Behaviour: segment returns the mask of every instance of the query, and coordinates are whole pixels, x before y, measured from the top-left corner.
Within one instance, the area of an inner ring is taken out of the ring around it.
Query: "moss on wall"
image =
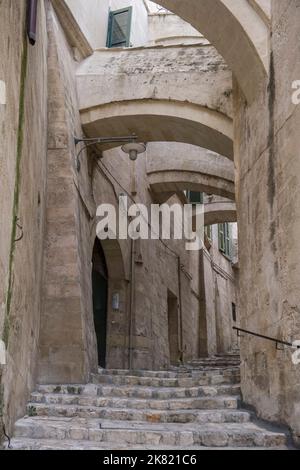
[[[4,388],[2,382],[1,384],[2,375],[0,370],[0,447],[4,437],[4,425],[3,421],[4,407]]]
[[[10,326],[9,319],[11,307],[13,288],[13,267],[15,248],[15,243],[17,227],[19,204],[21,177],[21,161],[23,144],[25,111],[25,88],[27,72],[28,52],[28,44],[25,29],[24,31],[23,48],[21,62],[19,101],[19,114],[18,119],[17,142],[16,163],[15,174],[15,180],[12,215],[12,224],[10,248],[9,259],[8,282],[6,297],[6,304],[4,324],[3,335],[3,340],[5,344],[8,348],[8,343]]]
[[[25,112],[25,89],[27,72],[28,54],[28,45],[26,32],[24,27],[23,40],[23,47],[21,59],[20,81],[19,102],[19,113],[18,118],[17,141],[16,162],[15,171],[15,178],[12,213],[12,226],[9,256],[8,279],[8,285],[6,295],[6,303],[4,323],[2,337],[7,349],[8,345],[10,326],[9,318],[10,314],[13,291],[13,268],[17,227],[19,204],[21,177],[21,162],[23,143]],[[0,445],[4,437],[4,410],[5,406],[4,399],[4,387],[2,374],[0,370]]]

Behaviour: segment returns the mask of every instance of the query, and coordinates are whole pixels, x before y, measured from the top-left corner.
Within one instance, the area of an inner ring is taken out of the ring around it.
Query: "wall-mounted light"
[[[115,311],[119,311],[120,309],[120,296],[119,292],[114,292],[112,296],[112,309]]]
[[[107,144],[116,143],[125,144],[122,148],[123,151],[128,154],[131,160],[136,160],[138,154],[146,152],[146,145],[137,142],[138,137],[134,133],[133,135],[124,137],[108,137],[86,138],[74,138],[75,146],[77,146],[80,142],[85,144],[76,156],[76,168],[79,173],[80,169],[80,156],[84,150],[93,145],[102,144]]]
[[[122,150],[123,152],[128,154],[131,161],[135,161],[137,159],[138,155],[144,153],[146,150],[146,145],[141,143],[131,142],[133,143],[129,143],[122,146]]]

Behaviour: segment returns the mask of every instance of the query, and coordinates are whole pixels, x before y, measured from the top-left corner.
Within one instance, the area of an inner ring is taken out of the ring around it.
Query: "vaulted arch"
[[[142,100],[108,104],[81,111],[82,124],[86,134],[90,137],[104,135],[115,136],[137,134],[140,141],[149,142],[162,141],[187,143],[208,149],[227,157],[233,160],[233,135],[232,120],[221,113],[196,105],[176,101],[154,100]]]
[[[185,190],[189,190],[203,192],[218,195],[233,200],[235,199],[234,166],[230,160],[208,150],[191,145],[176,143],[155,142],[147,145],[147,173],[148,181],[154,197],[159,201],[168,199],[170,195]]]
[[[224,223],[228,222],[232,223],[237,221],[237,213],[236,204],[232,202],[228,201],[218,201],[214,202],[205,204],[204,221],[205,225],[207,226]]]
[[[266,86],[269,67],[269,41],[270,33],[268,25],[260,13],[261,9],[257,3],[243,0],[156,0],[157,3],[181,17],[202,33],[216,48],[231,68],[249,102],[253,101],[260,87]]]

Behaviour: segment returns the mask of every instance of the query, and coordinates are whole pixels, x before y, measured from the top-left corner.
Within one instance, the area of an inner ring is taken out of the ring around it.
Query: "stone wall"
[[[218,225],[211,226],[211,240],[206,239],[206,246],[201,255],[200,272],[201,282],[200,297],[201,295],[200,314],[200,356],[219,354],[226,354],[238,348],[237,340],[232,328],[235,324],[232,317],[232,303],[237,304],[236,288],[237,274],[233,267],[230,259],[226,257],[219,251],[218,234]]]
[[[86,213],[92,218],[95,213],[91,197],[85,197],[84,190],[89,194],[89,182],[86,159],[83,160],[81,181],[74,172],[75,160],[75,152],[74,135],[81,135],[81,130],[75,83],[75,64],[73,60],[72,51],[65,38],[64,33],[51,6],[48,10],[48,33],[49,37],[48,60],[49,65],[48,98],[49,109],[48,118],[48,171],[46,213],[45,257],[43,283],[43,298],[41,314],[39,369],[38,379],[40,383],[65,381],[70,383],[87,381],[90,372],[96,368],[95,334],[91,320],[91,300],[87,294],[91,281],[86,279],[90,261],[86,254],[85,229],[82,220]]]
[[[212,226],[212,237],[214,241],[209,251],[214,277],[215,317],[216,315],[216,331],[217,353],[226,353],[231,351],[237,347],[236,334],[233,330],[233,326],[238,326],[238,323],[233,321],[232,312],[232,304],[237,304],[236,291],[236,282],[237,272],[233,267],[230,259],[225,256],[219,251],[218,240],[218,226]],[[238,311],[237,313],[237,322],[238,320]]]
[[[236,164],[238,171],[238,185],[240,277],[240,310],[242,327],[255,332],[287,341],[297,340],[300,336],[299,313],[299,277],[298,273],[299,245],[299,157],[299,109],[291,103],[292,81],[299,79],[299,45],[295,40],[299,32],[299,21],[300,1],[273,1],[271,66],[269,73],[269,86],[251,106],[247,105],[241,93],[235,90],[236,106]],[[292,428],[295,439],[299,441],[299,366],[293,365],[291,349],[277,350],[276,344],[246,335],[241,341],[242,365],[242,388],[244,401],[256,408],[260,416],[268,420],[285,423]]]
[[[200,106],[213,110],[227,117],[232,118],[232,73],[214,47],[208,45],[176,46],[166,47],[146,47],[126,49],[111,49],[95,51],[93,55],[81,63],[77,70],[77,84],[80,110],[87,110],[94,107],[111,103],[119,102],[119,103],[136,100],[162,100],[183,102]]]
[[[149,36],[148,40],[149,44],[157,45],[192,44],[208,44],[208,41],[196,30],[188,23],[184,21],[179,17],[170,13],[163,14],[162,12],[158,14],[153,14],[149,15]]]
[[[0,46],[1,54],[0,77],[6,84],[6,104],[0,106],[1,137],[0,160],[0,179],[1,183],[0,200],[1,225],[0,264],[0,332],[7,349],[7,364],[1,368],[1,393],[3,400],[4,421],[8,432],[17,417],[23,415],[26,401],[35,383],[41,297],[42,261],[42,254],[44,230],[46,167],[47,125],[47,43],[45,2],[40,0],[38,10],[37,41],[35,46],[29,45],[25,32],[26,2],[13,1],[0,3]]]

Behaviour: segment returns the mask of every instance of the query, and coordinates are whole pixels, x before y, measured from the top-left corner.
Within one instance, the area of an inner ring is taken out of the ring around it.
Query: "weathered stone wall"
[[[84,225],[81,220],[86,216],[92,218],[94,214],[93,202],[90,197],[85,197],[84,190],[89,194],[89,181],[85,158],[80,181],[74,172],[75,160],[74,135],[80,135],[81,131],[75,83],[75,63],[69,46],[54,12],[50,6],[48,13],[48,29],[49,41],[48,58],[49,64],[48,99],[49,103],[48,124],[48,170],[46,220],[45,255],[43,287],[43,299],[41,315],[39,370],[38,378],[41,383],[66,381],[72,383],[88,380],[89,373],[96,368],[95,334],[91,320],[91,300],[87,293],[90,288],[90,261]]]
[[[232,305],[237,303],[236,289],[237,273],[233,268],[231,260],[223,255],[219,250],[218,235],[218,226],[214,224],[211,228],[211,240],[206,240],[206,247],[201,254],[201,288],[200,295],[202,300],[200,306],[200,352],[201,356],[226,353],[230,352],[237,348],[237,342],[232,328],[234,324],[232,317]]]
[[[236,347],[236,333],[233,332],[232,327],[236,326],[233,321],[232,314],[232,303],[237,304],[236,293],[236,273],[232,266],[231,260],[226,257],[219,251],[218,236],[218,226],[216,225],[212,227],[212,232],[213,242],[209,252],[211,260],[214,277],[215,316],[216,316],[217,353],[224,353],[229,352]]]
[[[40,302],[41,301],[42,253],[44,231],[47,127],[47,63],[46,58],[47,42],[45,8],[45,2],[40,0],[38,8],[37,42],[35,46],[29,45],[25,32],[26,3],[13,0],[0,3],[0,48],[1,52],[0,71],[0,79],[6,83],[6,104],[0,106],[1,137],[0,160],[0,211],[1,215],[0,274],[0,334],[7,347],[7,364],[1,368],[1,394],[3,399],[4,422],[9,433],[16,417],[23,415],[25,404],[34,385],[38,342]]]
[[[124,49],[107,49],[95,51],[93,55],[81,63],[77,70],[77,81],[79,104],[81,110],[116,102],[123,102],[135,100],[170,100],[190,103],[203,106],[232,118],[232,73],[214,47],[209,45],[197,46],[177,46],[166,47],[152,47]]]
[[[208,41],[196,30],[188,23],[184,21],[179,17],[173,14],[167,13],[165,14],[159,13],[149,15],[149,35],[148,40],[149,44],[157,45],[159,44],[163,45],[182,44],[208,44]]]
[[[300,1],[281,1],[273,0],[272,47],[269,86],[252,105],[248,107],[241,94],[236,91],[236,141],[238,177],[238,184],[240,279],[240,311],[242,327],[255,332],[288,341],[299,339],[299,281],[298,277],[299,241],[299,157],[299,110],[291,102],[291,83],[299,78],[299,44],[295,39],[299,33]],[[242,363],[242,388],[244,401],[254,406],[263,418],[288,424],[293,430],[295,439],[299,440],[299,366],[292,365],[291,349],[277,350],[275,344],[246,335],[241,341]]]

